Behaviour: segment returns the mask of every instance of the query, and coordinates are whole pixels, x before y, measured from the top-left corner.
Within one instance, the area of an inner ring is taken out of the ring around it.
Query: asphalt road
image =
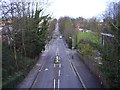
[[[56,89],[63,88],[97,88],[101,88],[101,86],[98,81],[97,81],[95,77],[89,70],[80,60],[77,56],[73,56],[76,58],[72,59],[71,58],[71,53],[72,51],[68,49],[66,44],[64,40],[60,38],[60,36],[58,24],[56,24],[56,27],[55,32],[53,36],[53,38],[46,47],[45,50],[41,56],[40,59],[36,65],[33,69],[30,74],[19,86],[19,88],[26,88],[27,85],[27,88],[32,88],[30,89],[37,88],[52,88]],[[58,54],[60,56],[60,60],[59,64],[55,64],[54,62],[56,54]],[[35,71],[37,72],[34,72]]]

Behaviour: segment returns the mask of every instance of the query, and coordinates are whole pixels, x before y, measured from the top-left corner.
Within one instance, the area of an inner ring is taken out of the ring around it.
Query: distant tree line
[[[64,37],[70,48],[72,47],[71,44],[73,43],[71,43],[73,35],[76,35],[76,43],[78,41],[77,38],[78,31],[79,32],[81,31],[79,29],[83,29],[84,31],[87,30],[91,30],[93,32],[97,32],[95,33],[101,32],[100,29],[101,28],[100,21],[95,18],[86,19],[82,17],[74,18],[67,17],[63,17],[59,19],[60,26],[59,24],[60,28],[60,31]],[[77,26],[79,26],[79,28],[78,30]]]

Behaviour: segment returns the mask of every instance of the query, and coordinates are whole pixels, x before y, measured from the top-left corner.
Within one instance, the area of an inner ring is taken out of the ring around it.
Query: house
[[[77,31],[78,30],[80,29],[80,25],[78,23],[76,26]]]
[[[79,32],[84,32],[84,29],[79,26],[81,25],[77,24],[76,26],[76,30],[81,31]]]
[[[80,28],[79,30],[80,32],[84,32],[84,29]]]
[[[92,30],[87,30],[84,32],[92,32]]]
[[[2,21],[1,19],[0,24],[1,28],[2,27],[6,25],[8,25],[12,23],[12,20],[9,20],[5,21],[7,20]]]
[[[12,40],[11,33],[13,30],[14,29],[10,26],[5,26],[1,29],[2,35],[2,39],[3,41],[8,40],[8,41]]]

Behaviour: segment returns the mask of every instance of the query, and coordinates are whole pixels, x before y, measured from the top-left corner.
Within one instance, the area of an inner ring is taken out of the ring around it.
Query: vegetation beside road
[[[6,88],[9,87],[15,87],[28,73],[33,67],[38,59],[39,55],[41,52],[41,51],[45,49],[45,45],[50,39],[50,34],[52,37],[52,31],[54,30],[50,30],[53,28],[49,27],[49,26],[52,21],[50,16],[48,15],[43,15],[43,8],[38,8],[41,7],[41,3],[36,3],[36,4],[24,2],[1,2],[3,6],[1,9],[2,11],[7,13],[4,13],[3,12],[3,16],[2,20],[7,22],[7,20],[11,19],[12,23],[6,23],[5,26],[7,27],[11,26],[12,27],[12,31],[10,31],[2,33],[2,36],[4,36],[2,42],[2,83],[2,87]],[[12,9],[6,9],[6,7]],[[30,9],[30,7],[32,9],[32,13]],[[54,25],[51,27],[55,26],[55,22]]]
[[[120,52],[120,15],[119,13],[120,9],[120,2],[116,3],[115,2],[111,2],[110,5],[110,7],[108,7],[107,11],[104,15],[104,18],[102,22],[98,20],[95,18],[88,19],[88,20],[81,17],[75,19],[73,18],[67,17],[63,17],[59,19],[60,23],[60,30],[62,34],[67,42],[70,49],[72,46],[76,49],[80,51],[80,55],[81,54],[84,56],[88,55],[89,56],[94,56],[94,50],[97,50],[98,52],[98,53],[97,57],[101,57],[102,60],[101,61],[102,63],[98,66],[100,67],[94,67],[102,72],[102,77],[104,77],[109,85],[108,87],[115,88],[120,88],[119,81],[120,83],[120,54],[119,56]],[[107,38],[103,40],[107,43],[105,43],[103,44],[100,39],[102,35],[100,34],[103,33],[111,34],[115,37],[113,37],[105,35],[103,36]],[[79,29],[82,28],[80,29],[84,30],[88,29],[92,30],[92,34],[91,32],[84,32]],[[70,24],[64,24],[62,23],[68,23]],[[80,28],[79,28],[78,25],[80,25]],[[72,41],[71,39],[70,37],[72,37]],[[70,23],[68,22],[72,22]],[[99,75],[98,76],[99,78]]]
[[[17,53],[17,66],[14,59],[14,55],[13,51],[11,51],[7,45],[5,45],[1,48],[3,48],[2,51],[2,61],[3,59],[2,66],[2,87],[5,88],[10,87],[14,87],[18,84],[19,84],[20,81],[23,80],[23,79],[28,73],[32,68],[37,60],[29,58],[29,57],[22,56],[22,55]]]
[[[100,37],[99,37],[98,33],[94,33],[84,32],[78,32],[77,34],[73,35],[72,40],[72,45],[74,48],[80,50],[78,51],[82,53],[80,54],[87,55],[92,55],[93,54],[93,50],[96,49],[93,45],[98,45],[100,41]]]

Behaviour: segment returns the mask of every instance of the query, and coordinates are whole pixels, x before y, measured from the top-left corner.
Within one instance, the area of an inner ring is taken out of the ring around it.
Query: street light
[[[70,43],[69,42],[69,47],[72,48],[72,37],[69,37]]]

